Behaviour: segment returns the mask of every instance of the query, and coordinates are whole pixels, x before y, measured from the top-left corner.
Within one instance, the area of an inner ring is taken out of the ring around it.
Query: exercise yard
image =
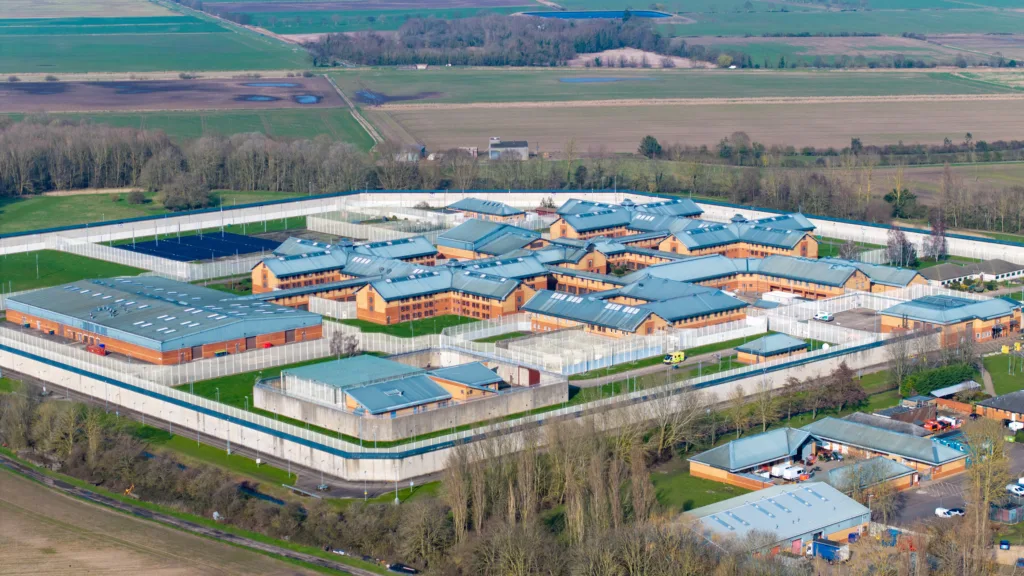
[[[277,241],[225,232],[188,235],[161,240],[157,238],[151,241],[123,243],[116,247],[124,250],[184,262],[201,261],[259,253],[270,253],[279,245]]]

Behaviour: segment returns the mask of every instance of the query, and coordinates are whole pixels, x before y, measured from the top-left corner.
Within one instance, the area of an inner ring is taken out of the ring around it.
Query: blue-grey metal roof
[[[448,206],[449,209],[499,216],[512,216],[524,214],[524,210],[519,210],[501,202],[477,199],[478,198],[464,198]]]
[[[723,277],[733,276],[738,273],[756,272],[761,262],[759,259],[731,259],[721,255],[709,255],[649,266],[627,275],[622,278],[630,283],[646,278],[661,278],[686,282],[698,282]]]
[[[777,334],[771,334],[737,347],[737,351],[765,357],[781,354],[798,350],[805,350],[809,347],[808,343],[800,339],[784,334],[779,333]]]
[[[520,284],[520,280],[475,271],[458,269],[439,269],[421,273],[373,281],[369,284],[386,301],[398,300],[450,291],[454,291],[502,300],[508,297]]]
[[[654,277],[656,278],[644,278],[636,282],[614,289],[589,294],[600,299],[609,299],[617,297],[628,297],[651,302],[697,294],[704,294],[718,292],[717,289],[703,286],[696,284]]]
[[[780,303],[762,299],[757,299],[753,304],[754,307],[764,309],[772,309],[780,307]]]
[[[587,200],[573,198],[566,201],[555,211],[562,216],[593,212],[618,207],[614,204],[600,203]]]
[[[550,265],[545,265],[546,271],[556,275],[563,275],[572,277],[581,278],[608,283],[614,285],[625,285],[629,283],[625,277],[621,277],[566,268]]]
[[[913,474],[915,469],[885,457],[880,456],[845,465],[828,471],[826,482],[837,489],[847,493],[854,490],[866,488],[882,482],[890,481]]]
[[[349,259],[348,253],[342,250],[330,250],[326,251],[300,252],[289,255],[267,258],[261,261],[276,277],[281,278],[297,275],[302,275],[331,270],[341,269]]]
[[[886,285],[896,287],[906,287],[920,275],[917,271],[898,267],[870,264],[858,261],[836,258],[824,258],[819,261],[855,267],[868,276],[872,283]]]
[[[705,293],[696,293],[669,299],[644,304],[640,306],[645,308],[667,321],[671,323],[717,313],[722,313],[745,308],[748,304],[719,290]]]
[[[270,301],[289,297],[320,293],[347,288],[357,288],[365,285],[369,283],[371,279],[365,278],[355,278],[336,282],[326,283],[287,289],[270,291],[257,294],[246,295],[237,297],[238,301],[243,302],[248,300],[257,301]]]
[[[792,249],[806,236],[806,232],[798,230],[778,229],[747,223],[739,224],[720,224],[715,226],[695,227],[675,232],[676,238],[690,250],[697,250],[743,242],[779,248]]]
[[[381,241],[355,245],[350,250],[355,253],[394,259],[401,259],[423,257],[437,254],[437,250],[431,242],[421,235],[408,238]]]
[[[534,256],[543,264],[578,263],[590,252],[584,247],[577,247],[553,244],[542,249],[528,252]]]
[[[692,510],[688,514],[698,519],[702,530],[706,536],[731,536],[742,540],[752,533],[774,535],[775,543],[788,543],[794,539],[818,532],[829,533],[828,527],[852,527],[870,521],[870,510],[831,486],[821,482],[806,482],[771,487]]]
[[[520,249],[541,238],[541,233],[507,224],[477,219],[470,219],[440,235],[437,239],[437,245],[490,254],[501,254]]]
[[[773,255],[763,259],[757,270],[764,275],[831,286],[842,287],[857,271],[856,267],[805,258]]]
[[[890,417],[895,414],[888,416],[879,411],[878,413],[873,413],[855,412],[843,417],[846,420],[909,435],[919,437],[924,437],[932,434],[922,427],[909,422],[904,422]],[[907,412],[911,409],[901,406],[903,412]],[[930,397],[925,400],[932,400]]]
[[[667,200],[635,205],[635,210],[638,211],[669,216],[684,217],[698,216],[704,212],[696,203],[687,198],[676,198]]]
[[[886,454],[897,455],[907,459],[935,466],[960,459],[966,456],[962,453],[929,438],[920,438],[851,421],[828,417],[801,428],[817,438]]]
[[[451,394],[441,386],[424,374],[418,374],[398,379],[347,389],[346,394],[358,403],[363,409],[372,414],[377,415],[438,401],[452,399]]]
[[[934,390],[929,394],[937,398],[943,398],[951,396],[964,391],[981,389],[981,386],[978,382],[971,380],[950,386]]]
[[[496,372],[479,362],[472,362],[455,366],[433,370],[428,372],[433,376],[461,384],[467,386],[480,389],[490,385],[503,382],[502,378],[496,374]]]
[[[750,223],[775,229],[784,229],[799,230],[807,232],[813,231],[815,227],[806,216],[800,213],[787,214],[763,218],[751,221]]]
[[[272,252],[276,256],[291,256],[304,254],[321,253],[336,247],[327,243],[294,237],[289,237]]]
[[[592,297],[575,295],[547,290],[540,290],[521,308],[526,311],[632,333],[653,313],[643,308],[607,302]]]
[[[290,376],[313,381],[344,390],[387,379],[394,379],[425,372],[423,369],[386,359],[364,354],[351,357],[282,370],[282,377]]]
[[[678,220],[682,220],[686,218],[681,217],[652,213],[633,211],[629,224],[626,227],[631,230],[640,231],[644,233],[663,232],[668,232]]]
[[[567,224],[578,232],[585,232],[620,227],[624,227],[630,223],[632,219],[632,213],[624,208],[618,207],[595,212],[588,212],[576,214],[568,214],[563,217]]]
[[[159,277],[136,277],[84,280],[8,297],[8,308],[68,326],[162,352],[294,329],[298,330],[321,325],[320,315],[252,300],[243,300],[223,292]]]
[[[543,275],[548,273],[548,269],[535,256],[526,256],[524,257],[500,258],[491,258],[465,261],[456,263],[453,268],[464,270],[480,272],[495,276],[520,279],[529,278]]]
[[[733,472],[745,470],[768,463],[786,459],[797,459],[802,446],[809,440],[810,434],[805,431],[786,427],[734,440],[691,457],[687,460],[701,463],[712,467]]]
[[[984,400],[978,403],[981,406],[1020,414],[1024,413],[1024,390],[1019,390]]]
[[[883,310],[881,314],[941,325],[958,323],[973,320],[988,320],[1008,316],[1020,306],[1002,299],[975,300],[964,298],[948,296],[927,296],[899,304]]]

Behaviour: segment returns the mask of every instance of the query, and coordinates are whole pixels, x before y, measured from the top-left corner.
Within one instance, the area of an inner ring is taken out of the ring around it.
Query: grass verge
[[[1024,376],[1020,358],[1009,355],[1000,354],[983,358],[983,365],[991,378],[996,395],[1002,395],[1024,389]],[[1013,366],[1010,365],[1013,358]]]
[[[117,276],[134,276],[145,272],[145,270],[68,253],[51,250],[17,253],[0,256],[0,281],[5,292],[27,290],[53,286],[85,279],[102,278]]]
[[[440,334],[444,328],[480,321],[474,318],[456,315],[443,315],[396,324],[383,325],[356,319],[350,319],[340,320],[341,323],[358,328],[365,333],[381,333],[397,337],[408,338],[425,335]]]
[[[528,335],[530,333],[517,331],[514,331],[475,340],[472,342],[483,343],[495,343],[499,341],[507,340],[517,338]]]

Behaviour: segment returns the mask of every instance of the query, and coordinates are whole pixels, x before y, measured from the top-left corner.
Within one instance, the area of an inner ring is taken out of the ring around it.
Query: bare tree
[[[860,249],[855,241],[851,240],[847,240],[839,247],[839,256],[844,259],[851,260],[856,260],[860,252]]]
[[[413,188],[418,179],[417,164],[409,158],[410,153],[406,147],[401,144],[392,142],[386,142],[377,146],[377,155],[376,172],[381,185],[385,189],[397,190]]]
[[[762,432],[766,431],[768,424],[776,419],[778,415],[778,401],[770,379],[762,379],[758,386],[753,402],[755,414],[762,424]]]
[[[469,519],[469,497],[470,499],[468,454],[465,444],[452,449],[444,473],[442,481],[442,495],[451,512],[455,541],[460,542],[465,538]]]
[[[472,188],[476,180],[479,166],[477,157],[466,150],[460,149],[453,149],[445,152],[444,159],[448,176],[452,182],[452,186],[463,191]]]
[[[909,334],[900,334],[889,340],[886,346],[886,354],[888,361],[889,374],[890,380],[895,387],[901,387],[912,369],[911,352],[911,339]]]
[[[736,433],[736,438],[739,438],[749,421],[750,413],[750,408],[747,402],[746,395],[741,385],[737,385],[730,396],[729,403],[729,417]]]
[[[967,503],[966,530],[963,536],[967,544],[965,559],[965,573],[973,574],[992,573],[990,547],[989,516],[990,505],[1002,499],[1006,494],[1005,487],[1011,478],[1009,458],[1002,425],[999,421],[983,418],[965,423],[963,430],[968,445],[968,455],[972,465],[968,467],[964,496]]]
[[[927,258],[932,258],[936,261],[946,258],[948,251],[948,247],[946,237],[946,226],[944,213],[940,210],[936,210],[932,212],[931,225],[931,232],[928,239],[924,244],[924,256]]]
[[[338,330],[331,334],[329,345],[331,354],[339,358],[353,356],[358,353],[360,344],[359,339],[355,334],[348,334]]]

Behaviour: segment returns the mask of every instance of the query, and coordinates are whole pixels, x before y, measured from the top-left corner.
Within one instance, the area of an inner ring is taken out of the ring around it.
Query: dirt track
[[[439,103],[409,103],[380,105],[380,109],[387,111],[456,110],[466,109],[553,108],[593,108],[647,106],[695,106],[747,104],[751,105],[774,104],[829,104],[905,102],[999,101],[1024,100],[1024,94],[1007,93],[1005,94],[981,94],[977,95],[963,94],[937,95],[818,97],[710,98],[677,98],[582,100],[510,102]]]

